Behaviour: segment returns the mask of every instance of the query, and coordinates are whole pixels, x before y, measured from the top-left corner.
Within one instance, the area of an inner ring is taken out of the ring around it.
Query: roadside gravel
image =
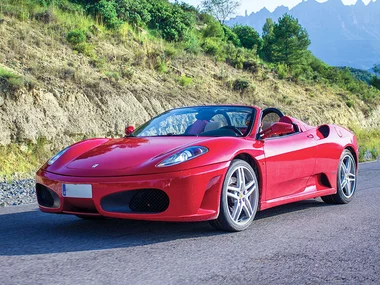
[[[14,206],[23,204],[27,204],[36,203],[35,186],[35,179],[22,179],[20,180],[15,180],[9,183],[5,181],[0,181],[0,207],[9,206]]]

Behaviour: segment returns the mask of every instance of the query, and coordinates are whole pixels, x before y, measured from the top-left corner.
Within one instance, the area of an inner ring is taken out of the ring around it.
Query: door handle
[[[306,136],[309,138],[314,138],[314,135],[310,134]]]

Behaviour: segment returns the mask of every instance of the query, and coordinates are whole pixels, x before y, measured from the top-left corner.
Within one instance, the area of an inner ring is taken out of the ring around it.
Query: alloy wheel
[[[257,183],[255,174],[251,170],[244,166],[239,165],[231,174],[228,178],[228,184],[226,193],[227,197],[228,208],[230,217],[236,224],[243,225],[250,221],[251,217],[255,214],[254,205],[254,191],[257,191]]]

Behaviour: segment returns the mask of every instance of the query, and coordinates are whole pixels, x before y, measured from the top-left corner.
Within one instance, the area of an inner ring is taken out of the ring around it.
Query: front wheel
[[[331,204],[346,204],[350,202],[353,198],[356,189],[357,179],[356,163],[353,156],[349,150],[345,149],[342,154],[340,159],[337,176],[337,194],[321,197],[324,202]]]
[[[220,202],[220,212],[218,218],[215,220],[211,221],[211,225],[215,228],[227,231],[233,231],[235,232],[245,230],[252,222],[257,212],[259,199],[259,192],[256,174],[252,167],[247,162],[237,159],[233,160],[227,172],[223,185]]]

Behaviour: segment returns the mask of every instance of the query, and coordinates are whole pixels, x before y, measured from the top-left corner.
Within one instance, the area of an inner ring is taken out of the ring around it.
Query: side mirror
[[[282,135],[289,134],[294,132],[294,127],[292,124],[280,122],[277,122],[273,124],[273,125],[259,133],[260,137],[263,139],[270,137],[274,135]]]
[[[130,136],[135,130],[136,129],[132,126],[126,126],[125,128],[125,132],[126,136]]]

